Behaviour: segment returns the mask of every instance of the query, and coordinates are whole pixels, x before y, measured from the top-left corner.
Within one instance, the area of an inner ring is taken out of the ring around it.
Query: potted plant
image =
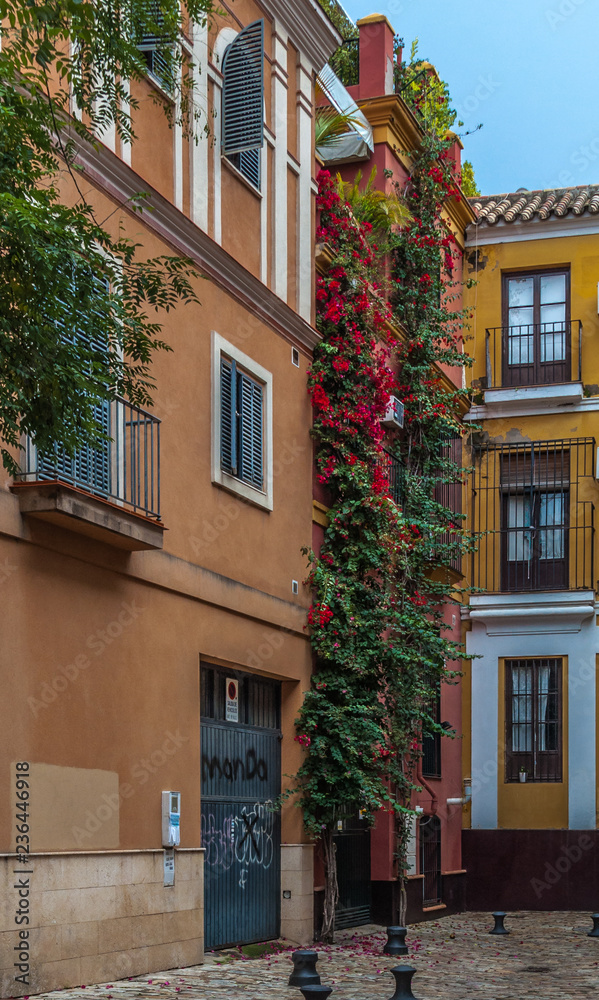
[[[522,782],[526,782],[527,778],[527,771],[526,769],[523,765],[520,769],[519,774],[519,780],[522,784]]]

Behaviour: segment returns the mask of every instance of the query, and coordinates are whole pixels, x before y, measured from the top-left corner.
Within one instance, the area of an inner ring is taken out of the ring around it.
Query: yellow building
[[[467,232],[469,276],[477,282],[468,294],[472,317],[474,367],[471,371],[474,403],[467,418],[472,424],[471,487],[468,491],[469,523],[478,538],[468,571],[472,595],[465,611],[467,652],[476,658],[466,665],[464,714],[472,720],[464,747],[464,773],[472,779],[472,799],[464,835],[464,865],[468,870],[468,908],[595,908],[591,862],[596,839],[597,765],[596,665],[599,647],[596,589],[594,513],[598,498],[596,440],[599,436],[598,282],[599,278],[599,186],[551,191],[527,191],[476,200],[477,219]]]

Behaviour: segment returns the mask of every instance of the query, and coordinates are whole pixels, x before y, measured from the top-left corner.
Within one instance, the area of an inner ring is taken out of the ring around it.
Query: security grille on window
[[[521,589],[529,584],[534,588],[559,589],[567,584],[570,465],[570,452],[566,449],[533,448],[515,453],[509,451],[502,456],[501,479],[504,533],[503,555],[505,590]]]
[[[264,482],[263,459],[264,387],[244,372],[239,370],[235,361],[221,356],[221,467],[223,471],[262,491]]]
[[[526,781],[543,782],[560,782],[562,778],[562,659],[519,659],[506,661],[506,782]]]
[[[582,438],[517,444],[486,445],[474,449],[472,524],[477,547],[472,555],[472,581],[474,587],[493,592],[512,592],[590,589],[594,584],[593,547],[594,521],[594,504],[588,498],[595,471],[595,440]]]
[[[441,456],[444,466],[440,471],[439,479],[434,489],[434,500],[456,516],[451,525],[450,529],[439,536],[436,557],[445,564],[460,574],[462,567],[462,548],[461,535],[462,493],[463,485],[460,471],[463,466],[462,447],[462,439],[460,434],[450,434],[441,446]]]
[[[441,734],[437,732],[432,734],[424,734],[422,741],[422,773],[424,777],[441,778]],[[440,695],[437,695],[431,710],[431,714],[435,722],[439,724],[441,720],[440,711]]]
[[[260,20],[252,23],[242,30],[225,51],[223,61],[222,152],[256,188],[260,188],[260,150],[264,143],[263,106],[264,21]]]

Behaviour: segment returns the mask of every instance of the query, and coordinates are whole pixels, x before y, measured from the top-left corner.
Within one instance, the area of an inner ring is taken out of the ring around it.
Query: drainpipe
[[[450,798],[446,800],[448,805],[465,805],[471,802],[472,796],[472,791],[471,778],[464,778],[463,782],[464,788],[464,793],[462,797]]]
[[[417,782],[423,786],[426,791],[431,795],[431,813],[433,816],[437,814],[438,806],[438,801],[436,793],[431,788],[425,780],[422,774],[422,757],[419,757],[417,767]]]

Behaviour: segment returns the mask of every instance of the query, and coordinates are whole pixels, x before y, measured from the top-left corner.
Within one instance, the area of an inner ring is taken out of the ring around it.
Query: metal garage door
[[[281,789],[279,711],[280,685],[247,675],[202,667],[202,712],[201,735],[202,777],[201,811],[202,845],[205,849],[205,948],[210,949],[277,938],[280,931],[280,815],[271,808]],[[218,717],[226,714],[223,687],[234,678],[238,685],[238,722]]]

